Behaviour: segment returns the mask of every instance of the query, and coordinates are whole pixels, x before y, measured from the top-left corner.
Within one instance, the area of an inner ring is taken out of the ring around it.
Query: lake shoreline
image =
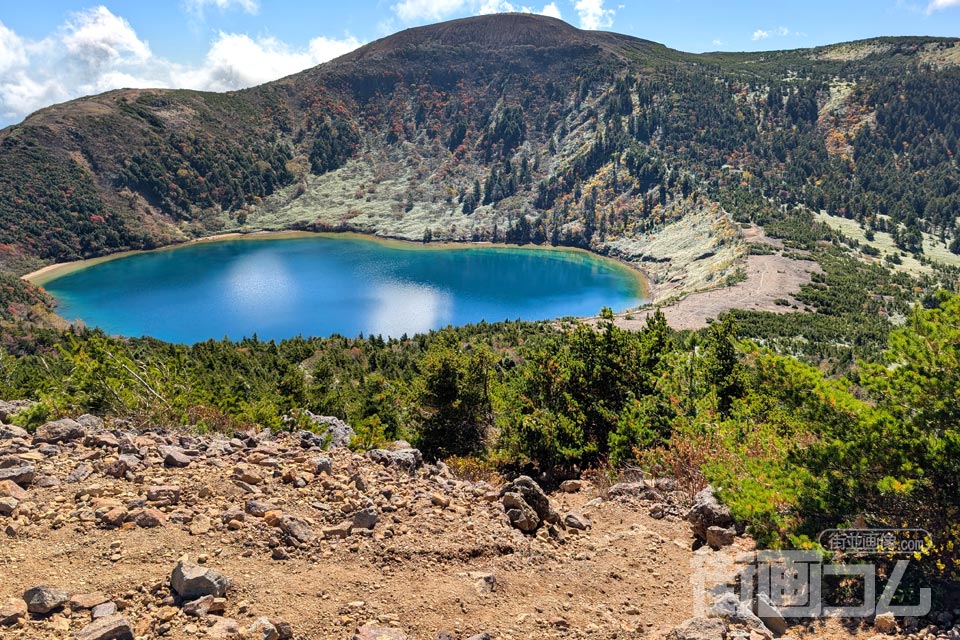
[[[319,237],[338,238],[352,238],[408,250],[461,250],[475,248],[499,248],[564,252],[581,254],[613,263],[629,274],[637,286],[641,298],[648,301],[653,299],[653,279],[634,265],[623,260],[595,253],[582,248],[550,245],[520,245],[486,242],[435,242],[423,243],[400,238],[380,236],[350,231],[340,232],[317,232],[293,230],[277,231],[260,230],[247,233],[239,232],[217,234],[152,249],[124,251],[89,259],[50,264],[20,277],[40,287],[54,280],[99,264],[135,255],[173,250],[201,244],[236,241],[280,240]]]

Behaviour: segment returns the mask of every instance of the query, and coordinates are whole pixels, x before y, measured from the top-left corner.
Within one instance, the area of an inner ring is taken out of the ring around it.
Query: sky
[[[343,54],[363,44],[409,27],[467,16],[507,11],[540,13],[560,18],[579,28],[608,30],[652,40],[683,51],[750,51],[810,47],[884,35],[960,36],[960,0],[754,0],[727,2],[704,0],[357,0],[326,2],[307,0],[103,0],[0,0],[0,127],[15,123],[39,108],[85,95],[126,87],[171,87],[221,91],[251,86],[292,74]]]

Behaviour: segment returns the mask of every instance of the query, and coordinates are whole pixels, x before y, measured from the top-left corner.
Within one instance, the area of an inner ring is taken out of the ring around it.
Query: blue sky
[[[32,2],[0,0],[0,127],[19,121],[27,114],[49,104],[121,87],[171,86],[212,90],[225,90],[251,86],[313,66],[370,41],[408,27],[465,16],[502,11],[525,11],[553,15],[581,28],[611,30],[653,40],[681,50],[696,52],[719,50],[743,51],[807,47],[883,35],[923,35],[960,36],[960,0],[835,0],[718,2],[711,0],[354,0],[331,3],[304,0],[41,0]]]

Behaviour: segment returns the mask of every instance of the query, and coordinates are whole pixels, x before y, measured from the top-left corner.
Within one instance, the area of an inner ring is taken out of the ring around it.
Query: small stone
[[[722,620],[715,618],[691,618],[672,630],[667,636],[667,640],[724,640],[726,630],[726,626]]]
[[[161,447],[161,454],[164,458],[164,462],[165,466],[175,468],[184,468],[189,466],[193,460],[181,449],[177,447]]]
[[[207,629],[207,637],[217,640],[225,640],[233,638],[238,638],[242,637],[239,623],[234,619],[219,617],[214,617],[214,624]]]
[[[148,502],[157,503],[161,503],[165,506],[175,505],[179,503],[181,496],[181,487],[173,485],[163,485],[161,486],[152,486],[147,488],[147,498]]]
[[[271,554],[271,558],[277,561],[281,561],[289,559],[289,553],[282,547],[278,546],[272,550]]]
[[[109,528],[116,528],[121,526],[125,521],[128,515],[127,509],[120,507],[115,507],[100,516],[100,520],[103,525]]]
[[[29,613],[46,614],[62,607],[68,600],[70,595],[65,591],[51,588],[45,585],[42,585],[26,590],[23,595],[23,600],[26,602]]]
[[[23,599],[9,598],[0,608],[0,626],[12,626],[18,624],[20,620],[25,619],[28,614],[27,604]]]
[[[182,610],[185,615],[196,617],[202,617],[207,615],[210,611],[214,601],[214,595],[206,595],[186,603],[182,606]]]
[[[280,633],[273,623],[267,617],[259,617],[248,627],[247,636],[250,640],[280,640]]]
[[[207,534],[212,529],[212,521],[209,516],[202,514],[193,519],[190,525],[189,530],[190,534],[195,536]]]
[[[565,515],[564,522],[567,527],[578,530],[585,530],[592,527],[592,522],[580,513],[574,513],[576,512]]]
[[[888,635],[893,635],[899,633],[899,625],[892,611],[881,614],[877,615],[874,620],[874,627],[879,632]]]
[[[13,497],[2,497],[0,500],[0,515],[5,516],[10,516],[16,509],[20,501]]]
[[[153,528],[161,526],[165,523],[166,517],[161,511],[152,508],[142,510],[134,516],[134,521],[136,525],[142,528]]]
[[[92,608],[91,613],[91,617],[95,620],[115,615],[117,612],[117,606],[115,602],[109,601],[111,602],[105,602]]]
[[[2,480],[0,483],[0,497],[11,497],[21,501],[25,500],[28,495],[27,491],[23,489],[17,484],[10,480]]]
[[[264,517],[267,512],[279,510],[276,506],[264,501],[255,498],[251,498],[245,502],[245,511],[246,513],[256,517]]]
[[[718,550],[724,547],[732,545],[735,541],[736,535],[736,530],[731,527],[710,526],[706,530],[706,542],[713,550]]]
[[[451,503],[450,497],[440,494],[435,493],[431,495],[431,501],[435,506],[439,506],[440,508],[445,509],[449,507]]]
[[[133,629],[128,618],[118,615],[104,617],[96,620],[79,631],[72,635],[78,640],[133,640],[134,636]]]
[[[84,462],[77,465],[64,479],[65,482],[69,484],[73,484],[81,482],[87,479],[93,472],[93,466]]]
[[[93,592],[95,593],[77,594],[68,599],[71,610],[88,610],[93,608],[110,600],[108,596],[99,592]]]
[[[379,514],[373,506],[356,512],[352,519],[352,527],[355,529],[366,529],[371,530],[379,523]]]
[[[560,488],[563,492],[568,493],[575,493],[579,492],[582,488],[582,480],[572,479],[564,481],[560,484]]]
[[[303,544],[309,544],[314,542],[317,537],[308,524],[303,520],[299,518],[289,516],[285,516],[280,523],[280,528],[289,538],[298,543]]]
[[[274,527],[279,527],[283,519],[283,514],[282,510],[277,509],[275,510],[267,511],[264,515],[264,520],[267,525]]]

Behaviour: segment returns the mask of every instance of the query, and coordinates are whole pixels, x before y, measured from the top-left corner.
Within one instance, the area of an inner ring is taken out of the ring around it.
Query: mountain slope
[[[549,17],[509,14],[466,19],[404,31],[315,68],[259,87],[225,94],[162,90],[122,90],[47,108],[0,133],[0,238],[5,268],[22,270],[37,261],[59,261],[157,245],[222,231],[291,228],[325,230],[350,229],[411,239],[480,240],[576,245],[641,263],[669,291],[713,285],[735,274],[743,252],[732,219],[754,221],[793,241],[806,239],[794,221],[784,224],[782,204],[853,217],[872,229],[891,232],[904,250],[920,251],[916,238],[925,231],[953,243],[954,221],[960,210],[956,157],[960,118],[960,75],[957,40],[918,38],[880,39],[808,50],[751,54],[687,54],[629,36],[579,30]],[[656,250],[684,240],[682,252]]]

